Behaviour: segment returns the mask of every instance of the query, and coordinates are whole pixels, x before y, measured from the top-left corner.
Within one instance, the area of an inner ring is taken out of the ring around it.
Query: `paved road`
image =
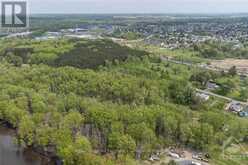
[[[174,160],[176,161],[178,165],[192,165],[193,161],[195,164],[198,163],[202,165],[210,165],[207,163],[205,163],[194,160],[188,160],[184,159],[186,160]]]
[[[159,58],[163,61],[166,61],[171,62],[176,64],[180,64],[190,66],[192,67],[197,65],[194,64],[189,62],[180,61],[176,60],[174,60],[172,58],[164,56],[162,56]]]
[[[231,101],[239,103],[242,105],[248,106],[248,103],[247,102],[243,102],[235,100],[231,98],[216,94],[212,92],[206,91],[207,90],[196,89],[197,92],[205,94],[216,97],[226,100],[230,102],[233,102]]]

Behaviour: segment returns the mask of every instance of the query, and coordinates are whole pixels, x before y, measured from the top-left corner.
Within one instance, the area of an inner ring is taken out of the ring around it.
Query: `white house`
[[[206,94],[202,93],[196,93],[196,97],[197,97],[204,101],[208,101],[210,98],[210,96]]]

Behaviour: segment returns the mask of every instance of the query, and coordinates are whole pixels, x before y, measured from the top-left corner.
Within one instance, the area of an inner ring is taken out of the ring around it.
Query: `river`
[[[53,165],[54,163],[49,162],[49,159],[45,158],[31,150],[25,150],[16,145],[13,141],[13,137],[15,136],[15,132],[12,130],[0,125],[0,165]]]

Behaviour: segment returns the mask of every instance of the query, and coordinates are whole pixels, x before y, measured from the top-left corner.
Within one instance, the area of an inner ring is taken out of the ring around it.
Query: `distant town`
[[[63,27],[56,29],[48,27],[46,33],[45,31],[42,36],[35,37],[42,40],[54,38],[63,36],[83,38],[98,38],[102,36],[122,36],[127,33],[132,34],[131,38],[143,38],[146,43],[160,46],[166,48],[172,49],[181,48],[186,48],[198,43],[201,43],[210,40],[222,42],[231,43],[234,49],[242,47],[247,40],[248,34],[248,19],[243,15],[237,15],[233,21],[233,16],[217,16],[215,17],[206,15],[206,16],[183,16],[152,15],[148,17],[140,15],[129,16],[121,15],[116,16],[114,15],[102,16],[102,22],[98,23],[97,19],[101,16],[96,17],[92,23],[80,23],[79,19],[71,28],[63,29]],[[22,37],[30,35],[33,31],[40,30],[38,26],[36,29],[31,29],[27,32],[18,33],[4,32],[0,33],[0,36],[14,37],[17,36]],[[33,17],[34,25],[39,17]],[[48,29],[54,29],[51,31]]]

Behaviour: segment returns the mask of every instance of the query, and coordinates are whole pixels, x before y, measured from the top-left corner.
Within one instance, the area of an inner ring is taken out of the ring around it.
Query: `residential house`
[[[237,113],[241,112],[244,108],[239,102],[236,102],[234,101],[230,103],[229,110],[233,112]]]
[[[202,93],[196,93],[196,96],[202,100],[204,101],[208,101],[210,97],[209,95]]]
[[[206,86],[208,90],[215,90],[219,88],[220,86],[214,82],[212,81],[208,81],[210,82],[207,82]]]

